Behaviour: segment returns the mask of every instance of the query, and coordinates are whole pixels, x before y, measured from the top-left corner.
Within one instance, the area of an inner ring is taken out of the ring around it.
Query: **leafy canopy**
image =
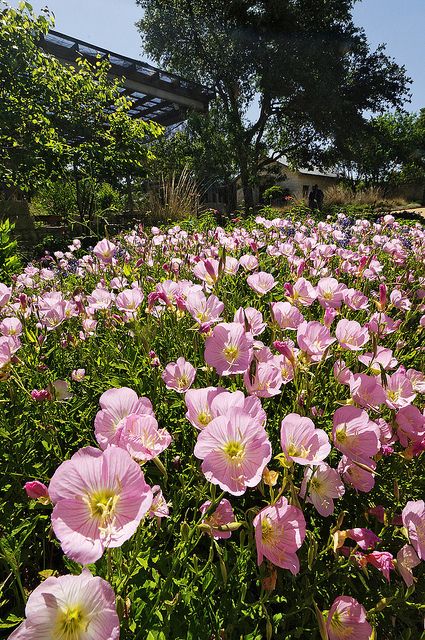
[[[108,180],[116,182],[133,175],[145,175],[148,162],[152,157],[148,142],[160,136],[164,129],[155,123],[132,119],[128,113],[132,102],[120,93],[120,80],[111,81],[108,76],[110,65],[108,59],[98,60],[94,64],[84,59],[78,59],[75,67],[63,64],[40,49],[39,42],[53,24],[53,17],[45,10],[38,17],[33,13],[31,5],[25,2],[15,9],[6,6],[0,14],[0,98],[2,106],[0,113],[0,143],[2,150],[0,161],[0,189],[13,188],[31,193],[47,179],[75,180],[77,183],[88,179],[96,183]]]
[[[348,122],[350,131],[361,131],[365,124],[364,111],[381,112],[388,106],[400,107],[407,92],[408,81],[404,68],[399,66],[385,54],[384,46],[371,52],[363,30],[355,26],[352,19],[353,0],[207,0],[136,0],[145,11],[139,25],[145,49],[155,61],[191,79],[212,85],[215,89],[222,119],[235,154],[247,204],[252,202],[249,191],[259,172],[272,159],[286,155],[298,162],[311,160],[313,150],[329,143],[338,144],[346,138]],[[258,100],[258,116],[254,122],[248,120],[248,110]]]

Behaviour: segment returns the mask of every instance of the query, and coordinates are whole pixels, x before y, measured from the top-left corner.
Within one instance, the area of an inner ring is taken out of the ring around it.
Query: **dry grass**
[[[188,167],[185,167],[182,172],[178,175],[174,173],[169,176],[162,175],[157,185],[151,188],[148,194],[148,202],[147,207],[152,218],[159,221],[176,220],[181,220],[194,215],[196,216],[202,211],[201,200],[200,186]]]
[[[341,184],[329,186],[325,191],[325,204],[331,206],[356,205],[387,206],[404,206],[408,203],[403,197],[386,197],[382,189],[375,187],[369,187],[361,190],[355,191]]]
[[[341,184],[337,185],[332,185],[325,190],[325,201],[327,205],[336,205],[336,206],[348,204],[376,204],[384,199],[382,191],[376,188],[370,188],[355,192],[349,188]]]

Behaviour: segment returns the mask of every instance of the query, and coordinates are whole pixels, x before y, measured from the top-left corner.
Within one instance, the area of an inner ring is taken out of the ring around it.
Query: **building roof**
[[[303,174],[312,176],[332,178],[337,178],[339,177],[337,173],[329,172],[322,172],[315,168],[311,170],[304,168],[298,168],[293,170],[294,171]],[[292,171],[284,157],[276,161],[284,167],[291,171]]]
[[[191,110],[207,113],[209,101],[214,97],[214,93],[211,89],[199,84],[185,80],[179,76],[160,70],[147,63],[118,54],[50,29],[41,44],[44,50],[66,63],[75,64],[78,57],[84,57],[93,62],[99,57],[109,59],[111,66],[110,73],[111,79],[123,78],[122,93],[128,96],[133,102],[132,109],[128,112],[132,117],[147,120],[152,120],[164,126],[168,126],[182,122],[187,118],[187,112]]]

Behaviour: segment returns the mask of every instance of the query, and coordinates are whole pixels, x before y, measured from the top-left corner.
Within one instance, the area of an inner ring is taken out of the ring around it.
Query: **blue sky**
[[[425,0],[364,0],[356,4],[354,15],[355,23],[364,27],[371,45],[375,47],[381,43],[387,43],[387,52],[400,64],[405,64],[408,74],[413,80],[412,92],[413,96],[411,104],[405,107],[411,111],[416,111],[425,106],[425,74],[423,62],[424,52]],[[142,53],[140,38],[134,24],[141,16],[141,8],[135,5],[135,0],[31,0],[36,11],[47,5],[55,13],[57,30],[130,57],[147,59]],[[9,0],[10,4],[16,6],[19,0]]]

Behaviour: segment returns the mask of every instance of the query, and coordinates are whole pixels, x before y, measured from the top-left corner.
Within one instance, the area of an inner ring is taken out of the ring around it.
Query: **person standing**
[[[317,184],[312,187],[308,197],[309,208],[313,210],[317,209],[320,210],[322,209],[324,199],[324,195],[323,191],[319,188]]]

